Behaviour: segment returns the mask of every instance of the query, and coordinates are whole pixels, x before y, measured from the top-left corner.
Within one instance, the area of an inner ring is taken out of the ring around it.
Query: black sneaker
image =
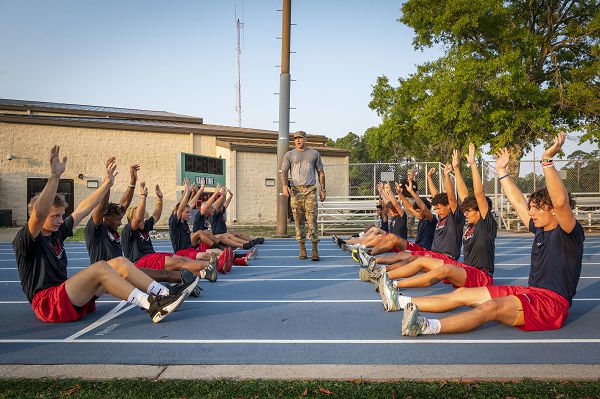
[[[208,265],[204,270],[206,272],[205,279],[211,282],[213,282],[217,281],[218,263],[218,257],[215,253],[211,253],[211,258]]]
[[[182,269],[180,272],[182,283],[180,284],[176,284],[170,291],[171,295],[173,292],[173,288],[177,290],[182,290],[188,284],[192,283],[197,277],[190,271],[186,269]],[[199,297],[203,291],[199,284],[196,284],[195,288],[191,291],[189,295],[193,297]]]
[[[247,250],[252,248],[254,246],[252,242],[248,242],[248,243],[243,244],[243,249]]]
[[[255,239],[256,243],[260,245],[260,244],[264,244],[264,240],[265,241],[263,237],[259,237]]]
[[[187,297],[186,293],[182,291],[179,295],[157,296],[151,294],[147,297],[150,304],[150,306],[147,311],[150,315],[154,323],[158,323],[163,319],[170,313],[174,312],[184,301]]]

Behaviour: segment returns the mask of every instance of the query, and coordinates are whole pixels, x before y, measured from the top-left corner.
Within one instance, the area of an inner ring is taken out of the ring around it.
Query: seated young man
[[[109,202],[110,194],[110,188],[101,201],[95,208],[84,229],[85,240],[91,263],[106,261],[123,256],[118,229],[127,208],[131,202],[137,180],[137,174],[140,165],[131,165],[130,170],[130,182],[121,199],[119,204]],[[185,270],[177,271],[160,270],[141,268],[140,270],[156,281],[187,284],[196,278],[192,273]],[[199,297],[201,289],[198,285],[190,295]],[[106,161],[107,166],[116,161],[116,157],[111,157]],[[165,287],[160,294],[171,292]],[[175,293],[182,285],[175,285]],[[125,257],[123,261],[129,262]]]
[[[113,296],[137,305],[146,310],[154,322],[158,322],[180,305],[198,282],[197,278],[176,295],[160,296],[156,295],[154,290],[161,291],[161,286],[121,257],[93,263],[69,278],[67,274],[68,263],[63,240],[73,235],[73,229],[86,217],[105,195],[114,182],[116,166],[112,161],[107,167],[103,184],[93,193],[81,202],[71,215],[63,219],[67,205],[63,197],[57,194],[58,183],[66,167],[67,158],[59,159],[59,146],[54,146],[50,153],[50,175],[45,187],[40,194],[32,198],[29,205],[30,217],[26,225],[16,234],[13,245],[22,287],[37,317],[44,322],[69,322],[78,320],[87,314],[95,311],[95,300],[105,292],[110,292]]]
[[[495,321],[527,331],[560,329],[567,317],[575,293],[581,271],[585,237],[583,229],[572,211],[574,204],[552,162],[552,157],[558,153],[565,140],[564,134],[559,132],[554,142],[542,155],[542,164],[546,187],[531,194],[528,202],[506,171],[511,154],[504,148],[497,154],[496,169],[504,192],[521,220],[535,236],[532,247],[528,286],[494,286],[470,288],[460,288],[448,294],[422,297],[404,297],[399,301],[404,310],[401,334],[413,336],[424,334],[469,332],[490,321]],[[434,312],[445,312],[463,306],[469,306],[475,308],[440,319],[429,319],[420,315],[419,311]]]
[[[150,237],[150,232],[153,228],[156,221],[160,219],[162,212],[163,195],[157,184],[155,189],[157,200],[153,215],[147,218],[146,209],[146,199],[149,192],[144,181],[140,183],[140,196],[138,205],[128,208],[126,215],[128,222],[122,230],[122,240],[123,252],[127,258],[139,268],[175,270],[187,269],[195,275],[213,282],[217,280],[217,272],[218,260],[217,255],[213,253],[209,261],[201,260],[195,260],[165,252],[155,252]]]
[[[244,249],[249,249],[253,247],[255,242],[244,240],[227,233],[214,235],[210,230],[210,224],[209,222],[215,209],[214,205],[217,200],[221,202],[221,206],[225,200],[222,193],[227,189],[217,184],[215,191],[208,200],[202,203],[200,209],[196,214],[193,224],[192,233],[192,242],[200,240],[206,240],[213,245],[219,245],[219,244],[230,247],[240,247]]]
[[[396,290],[402,288],[430,286],[441,281],[452,285],[456,288],[461,287],[481,287],[493,284],[493,280],[495,253],[495,240],[498,226],[491,210],[491,202],[485,195],[477,166],[475,162],[475,147],[471,143],[467,159],[471,166],[472,175],[475,197],[468,196],[468,190],[461,175],[457,149],[455,151],[453,161],[459,196],[462,200],[462,208],[468,225],[463,235],[464,255],[464,262],[455,261],[424,256],[420,256],[406,265],[389,272],[384,272],[383,278],[379,282],[379,289],[386,311],[393,311],[399,309]]]
[[[372,225],[367,226],[362,232],[357,235],[353,235],[345,240],[336,235],[332,235],[333,242],[341,248],[343,244],[345,249],[349,245],[359,244],[364,245],[377,237],[384,236],[389,233],[389,213],[384,201],[381,197],[380,188],[381,190],[384,184],[380,182],[376,187],[380,195],[380,197],[376,206],[376,211],[379,221],[379,227]]]

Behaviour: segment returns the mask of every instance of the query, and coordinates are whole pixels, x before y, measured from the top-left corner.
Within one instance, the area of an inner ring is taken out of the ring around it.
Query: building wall
[[[13,217],[19,226],[26,222],[27,177],[47,177],[49,173],[49,152],[53,144],[60,145],[61,156],[68,156],[67,168],[62,178],[74,180],[75,208],[81,201],[95,190],[87,188],[87,179],[97,179],[101,185],[105,159],[116,155],[119,173],[111,193],[111,201],[118,201],[129,183],[129,165],[139,163],[141,167],[138,183],[145,179],[150,188],[147,204],[148,210],[151,214],[155,204],[155,185],[159,184],[165,196],[163,215],[158,225],[166,225],[168,218],[168,214],[176,202],[176,165],[178,152],[191,152],[189,135],[181,134],[80,128],[4,123],[0,123],[0,209],[13,209]],[[6,159],[9,153],[16,157],[10,161]],[[78,174],[84,174],[84,181],[78,178]],[[134,204],[138,197],[136,192]]]

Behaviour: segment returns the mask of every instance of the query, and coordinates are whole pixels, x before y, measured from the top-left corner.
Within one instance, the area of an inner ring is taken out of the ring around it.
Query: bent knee
[[[129,273],[128,269],[130,268],[128,267],[134,266],[128,259],[122,256],[110,260],[108,263],[112,269],[114,269],[121,277],[126,278],[128,277]]]

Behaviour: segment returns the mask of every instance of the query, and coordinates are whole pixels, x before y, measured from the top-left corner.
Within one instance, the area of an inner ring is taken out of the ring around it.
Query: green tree
[[[408,0],[403,6],[400,21],[414,29],[413,43],[416,49],[440,45],[446,53],[437,60],[418,66],[417,72],[400,81],[398,87],[393,87],[384,75],[377,79],[369,106],[383,118],[381,125],[368,130],[365,135],[371,156],[387,158],[398,152],[419,158],[447,160],[453,147],[464,148],[469,141],[479,146],[489,143],[493,150],[505,146],[511,147],[518,157],[542,140],[550,138],[559,130],[584,132],[582,140],[599,141],[600,87],[600,9],[598,0],[544,0],[540,1],[460,0]]]
[[[363,136],[359,136],[352,132],[349,132],[348,134],[336,140],[328,139],[327,145],[331,147],[341,148],[349,150],[350,154],[349,161],[351,163],[363,163],[374,162],[369,156]]]

